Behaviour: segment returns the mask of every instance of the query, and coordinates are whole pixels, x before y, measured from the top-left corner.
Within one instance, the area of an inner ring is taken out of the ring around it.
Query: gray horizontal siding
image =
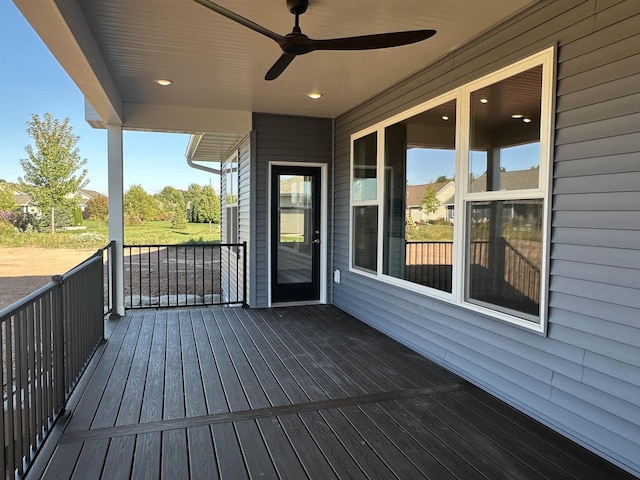
[[[342,270],[342,282],[334,285],[334,303],[364,321],[453,370],[636,474],[640,474],[640,241],[640,15],[640,1],[585,1],[541,2],[336,120],[334,237],[333,267]],[[348,271],[349,243],[349,154],[351,134],[555,43],[558,47],[553,181],[548,336],[541,336],[449,304]]]
[[[261,114],[254,114],[253,119],[255,150],[253,158],[253,166],[255,174],[255,190],[252,198],[255,206],[254,229],[255,234],[252,284],[255,291],[252,307],[265,307],[269,305],[268,290],[268,223],[269,219],[268,204],[268,167],[270,162],[320,163],[330,165],[332,158],[332,121],[328,119]]]

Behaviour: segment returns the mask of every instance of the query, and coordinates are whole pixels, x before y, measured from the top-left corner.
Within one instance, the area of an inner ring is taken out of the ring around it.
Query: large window
[[[351,241],[351,270],[387,282],[462,305],[535,330],[544,331],[548,209],[548,172],[550,163],[553,48],[471,83],[352,136]]]
[[[352,266],[368,271],[376,271],[378,248],[378,195],[377,191],[378,185],[377,176],[377,135],[375,132],[353,141],[352,200]]]
[[[382,274],[451,293],[452,289],[453,255],[453,226],[451,214],[455,201],[455,168],[456,100],[453,99],[385,128],[385,143],[384,166],[385,170]]]
[[[224,177],[225,175],[225,206],[226,220],[225,231],[226,235],[224,241],[229,244],[237,244],[239,240],[238,233],[239,229],[238,208],[239,187],[238,166],[238,156],[235,152],[225,163]]]

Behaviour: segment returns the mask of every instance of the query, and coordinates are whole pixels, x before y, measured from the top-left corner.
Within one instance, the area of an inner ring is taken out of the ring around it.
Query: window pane
[[[542,82],[542,65],[531,69],[471,93],[471,141],[469,191],[473,193],[487,191],[537,189],[539,185],[541,100]]]
[[[539,317],[540,289],[540,277],[542,250],[542,235],[543,203],[541,199],[511,200],[484,202],[470,202],[469,208],[470,234],[468,244],[468,259],[467,300],[473,303],[488,304],[507,313],[519,312],[529,315],[534,322]]]
[[[238,203],[238,163],[233,161],[232,161],[227,164],[226,171],[226,193],[227,191],[226,200],[226,204],[233,204]]]
[[[312,199],[313,177],[302,175],[291,175],[279,174],[278,179],[278,188],[279,194],[277,207],[279,215],[278,231],[277,279],[279,284],[312,282],[313,278],[313,246],[311,242],[313,235],[313,220]]]
[[[353,208],[353,266],[358,267],[375,272],[377,271],[378,215],[378,206],[357,206]]]
[[[300,175],[279,175],[279,184],[280,242],[284,244],[303,243],[307,243],[311,235],[311,231],[313,228],[311,214],[311,199],[312,177]]]
[[[375,132],[364,137],[354,141],[353,150],[354,163],[353,164],[353,201],[358,202],[363,201],[376,200],[377,196],[377,134]]]
[[[453,224],[455,192],[455,148],[456,102],[453,100],[391,126],[385,130],[385,181],[383,251],[383,274],[448,292],[452,291],[453,247]]]

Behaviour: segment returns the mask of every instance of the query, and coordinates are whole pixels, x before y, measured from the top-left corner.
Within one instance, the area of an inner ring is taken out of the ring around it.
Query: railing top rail
[[[407,244],[451,244],[454,242],[452,241],[444,240],[440,241],[434,240],[414,241],[411,241],[405,240],[406,245]]]
[[[192,247],[209,246],[222,247],[243,246],[243,243],[222,243],[215,241],[211,242],[188,243],[174,244],[124,244],[123,247],[126,248],[134,248],[138,247],[143,248],[147,248],[151,247],[154,248],[158,247],[162,248],[171,247]]]
[[[77,265],[62,275],[62,281],[74,275],[88,266],[98,262],[102,262],[102,249],[100,249],[90,257],[81,263]]]
[[[36,301],[36,300],[50,292],[60,281],[76,273],[80,270],[88,265],[102,260],[102,253],[116,242],[112,241],[110,243],[100,249],[90,257],[66,272],[64,274],[52,276],[52,281],[10,305],[0,310],[0,322],[13,315],[24,307]]]
[[[0,310],[0,322],[3,322],[25,307],[33,303],[40,298],[47,294],[58,285],[59,282],[52,281],[14,303]]]

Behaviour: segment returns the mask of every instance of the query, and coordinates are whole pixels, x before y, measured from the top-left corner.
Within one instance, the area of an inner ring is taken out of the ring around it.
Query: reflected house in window
[[[444,182],[416,185],[408,185],[406,193],[407,199],[406,208],[414,223],[425,223],[429,221],[443,219],[448,221],[452,221],[454,217],[454,204],[455,184],[452,180],[448,182]],[[427,211],[423,206],[423,200],[428,189],[432,189],[438,202],[435,211]]]

